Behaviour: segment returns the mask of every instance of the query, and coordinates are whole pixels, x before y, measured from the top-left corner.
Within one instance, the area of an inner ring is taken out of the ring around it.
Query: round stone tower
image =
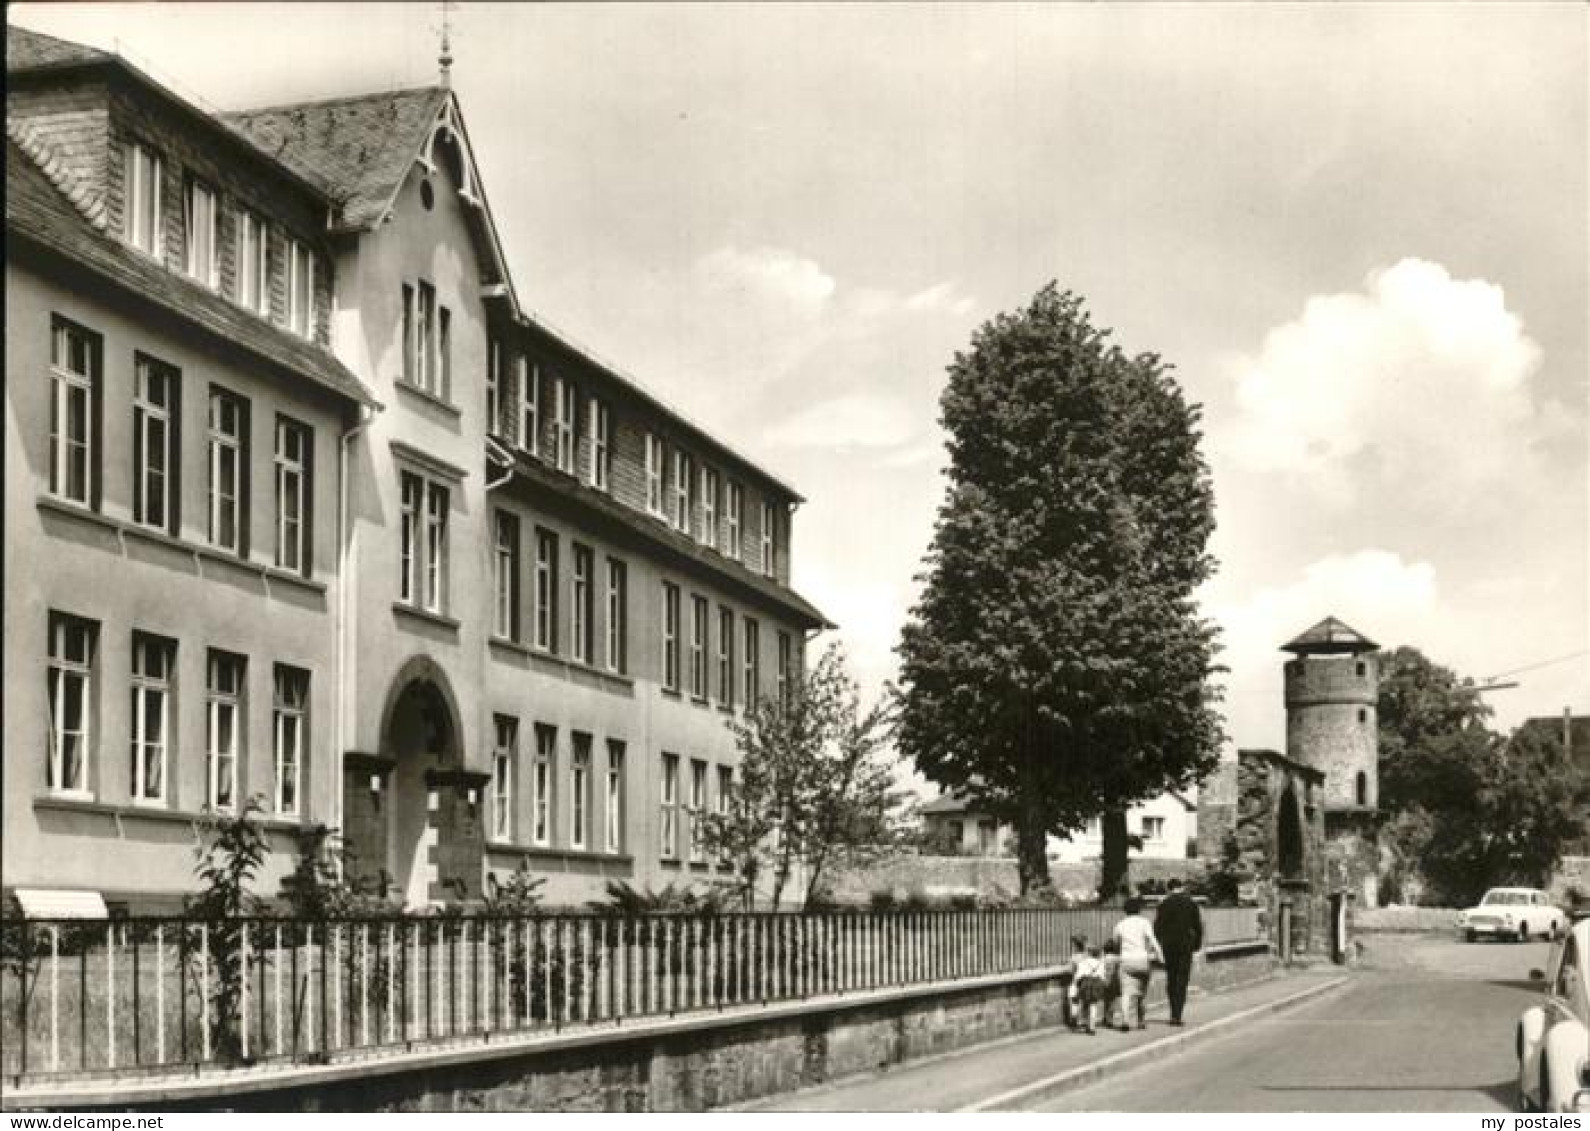
[[[1292,655],[1284,670],[1288,757],[1324,773],[1322,804],[1325,828],[1328,882],[1333,889],[1350,892],[1372,907],[1377,896],[1378,740],[1377,703],[1378,695],[1377,644],[1330,616],[1282,647]]]

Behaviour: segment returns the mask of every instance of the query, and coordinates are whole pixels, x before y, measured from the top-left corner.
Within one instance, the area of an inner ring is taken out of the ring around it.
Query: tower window
[[[1364,662],[1360,661],[1355,664],[1355,672],[1358,677],[1364,677],[1366,673],[1366,666]]]
[[[1357,713],[1358,715],[1358,722],[1364,725],[1367,721],[1367,710],[1363,708],[1359,708]]]
[[[1355,787],[1356,797],[1356,803],[1360,806],[1368,805],[1367,774],[1361,770],[1356,776],[1356,783]]]

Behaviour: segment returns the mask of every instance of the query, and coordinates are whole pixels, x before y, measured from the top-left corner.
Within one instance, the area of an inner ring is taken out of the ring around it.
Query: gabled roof
[[[441,87],[427,87],[254,109],[218,115],[221,121],[311,181],[326,184],[339,203],[332,228],[357,231],[372,228],[386,215],[450,95]]]
[[[967,812],[970,806],[968,801],[952,793],[947,793],[921,806],[918,811],[921,815],[942,815],[962,813]]]
[[[1327,617],[1283,646],[1282,650],[1299,655],[1310,654],[1332,654],[1336,653],[1355,654],[1377,650],[1380,646],[1334,617]]]
[[[110,54],[88,46],[46,35],[16,26],[6,25],[6,67],[8,74],[59,66],[68,66],[91,62],[101,62],[114,58]]]
[[[375,406],[378,402],[343,364],[313,344],[279,328],[97,230],[59,190],[36,160],[15,140],[8,140],[6,167],[6,228],[8,238],[47,251],[95,274],[98,278],[139,296],[220,339],[301,376],[316,385],[353,402]]]

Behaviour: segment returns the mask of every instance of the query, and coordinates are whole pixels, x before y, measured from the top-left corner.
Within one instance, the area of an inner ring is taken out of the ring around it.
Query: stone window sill
[[[393,603],[394,612],[402,615],[398,618],[409,617],[424,623],[440,627],[456,635],[461,626],[461,622],[452,617],[398,601]]]
[[[33,807],[37,810],[72,812],[108,816],[116,818],[165,823],[190,824],[203,824],[222,817],[235,817],[235,813],[214,813],[171,808],[160,802],[132,802],[121,804],[98,801],[87,795],[56,793],[47,793],[34,796]],[[294,816],[268,816],[256,819],[256,823],[268,830],[289,831],[301,828],[301,818]]]
[[[406,380],[400,378],[394,382],[395,387],[402,393],[412,397],[434,408],[447,413],[456,418],[461,418],[462,414],[461,409],[447,400]]]
[[[39,510],[90,523],[117,533],[124,543],[127,537],[147,544],[160,546],[193,556],[196,561],[210,562],[231,568],[272,583],[278,582],[323,595],[327,590],[326,583],[274,566],[250,561],[231,552],[196,543],[141,525],[124,521],[48,495],[41,495],[36,501]]]
[[[530,846],[495,840],[487,840],[486,852],[530,858],[574,860],[620,864],[633,864],[633,856],[622,853],[613,853],[571,848],[566,849],[547,846]]]

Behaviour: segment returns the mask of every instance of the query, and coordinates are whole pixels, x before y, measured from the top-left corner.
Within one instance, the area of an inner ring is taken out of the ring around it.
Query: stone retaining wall
[[[336,1079],[248,1094],[168,1096],[161,1110],[362,1111],[575,1111],[579,1112],[702,1111],[823,1083],[1061,1023],[1064,983],[1054,972],[989,979],[962,987],[890,992],[866,1001],[810,1003],[733,1018],[680,1019],[670,1031],[638,1023],[632,1032],[573,1036],[562,1046],[522,1052],[500,1051],[473,1061],[452,1054],[447,1062],[353,1066]],[[1196,961],[1193,986],[1211,992],[1272,975],[1276,966],[1267,944],[1227,947]],[[1156,972],[1149,1002],[1163,1000],[1164,977]],[[123,1101],[115,1108],[155,1107]]]

